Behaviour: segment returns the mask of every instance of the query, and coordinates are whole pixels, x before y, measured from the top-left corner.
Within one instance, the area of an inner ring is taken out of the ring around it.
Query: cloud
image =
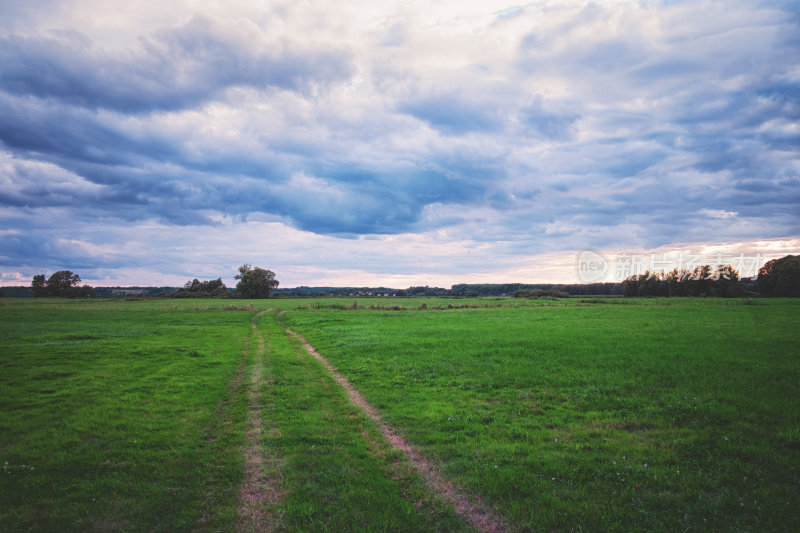
[[[501,11],[496,12],[496,17],[493,24],[499,24],[507,20],[511,20],[520,16],[525,12],[525,6],[514,5],[516,6],[510,6],[500,10]]]
[[[574,134],[575,126],[575,122],[580,118],[578,114],[573,113],[567,110],[560,112],[544,109],[541,96],[536,96],[530,104],[520,109],[518,114],[519,120],[528,133],[534,133],[549,139],[558,140],[570,140]]]
[[[190,274],[189,270],[235,269],[238,255],[327,279],[321,272],[367,272],[410,279],[422,272],[433,277],[484,272],[533,272],[526,257],[605,247],[649,249],[673,244],[795,238],[800,227],[800,104],[800,15],[794,2],[687,2],[550,1],[525,4],[439,3],[424,10],[405,2],[257,5],[250,2],[132,3],[121,6],[86,0],[71,4],[39,2],[11,4],[0,24],[0,217],[5,268],[15,272],[37,265],[102,265],[105,280],[117,270]],[[251,255],[247,245],[276,231],[290,260],[271,255]],[[211,244],[226,253],[204,251]]]
[[[739,214],[734,211],[717,210],[707,209],[702,209],[699,213],[707,217],[717,219],[727,219],[735,217]]]
[[[497,110],[491,108],[495,104],[491,101],[469,101],[456,94],[447,94],[424,97],[405,102],[400,105],[399,110],[415,117],[448,134],[458,135],[474,131],[491,132],[502,128],[503,119]]]
[[[160,30],[150,35],[143,36],[136,47],[112,53],[95,46],[89,38],[77,31],[59,31],[47,36],[0,38],[0,83],[6,91],[14,94],[49,99],[92,109],[103,108],[128,113],[137,113],[190,108],[219,97],[228,88],[242,86],[263,89],[275,88],[304,91],[348,78],[351,72],[350,56],[346,51],[330,48],[319,50],[307,49],[300,43],[287,41],[267,42],[262,32],[252,24],[242,24],[234,28],[223,28],[204,17],[196,16],[182,26]]]
[[[6,153],[0,153],[0,202],[7,206],[24,207],[55,206],[70,206],[77,200],[85,203],[94,201],[99,193],[100,187],[73,173],[68,172],[55,165],[34,161],[16,159]]]

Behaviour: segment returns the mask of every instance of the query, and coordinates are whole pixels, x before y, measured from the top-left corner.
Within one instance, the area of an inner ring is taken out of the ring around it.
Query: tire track
[[[267,348],[264,337],[257,327],[259,317],[269,311],[263,311],[255,316],[252,321],[250,338],[256,337],[257,342],[255,361],[251,372],[248,396],[248,411],[246,423],[245,444],[243,452],[244,462],[244,481],[240,489],[240,500],[238,511],[237,531],[249,531],[256,532],[271,531],[275,525],[272,511],[282,499],[282,494],[277,476],[268,476],[266,472],[269,461],[262,444],[262,436],[264,428],[262,394],[265,383],[263,378],[264,372],[264,359],[267,353]],[[271,378],[265,385],[271,385]]]
[[[320,362],[328,371],[334,379],[348,394],[352,402],[357,406],[372,420],[378,425],[389,444],[395,449],[402,452],[434,492],[438,494],[454,506],[458,514],[465,518],[470,525],[480,531],[494,533],[506,531],[505,523],[500,516],[477,496],[466,494],[452,483],[443,478],[438,472],[438,468],[384,421],[377,410],[369,404],[356,388],[341,374],[302,336],[280,323],[285,332],[299,340],[309,354]]]

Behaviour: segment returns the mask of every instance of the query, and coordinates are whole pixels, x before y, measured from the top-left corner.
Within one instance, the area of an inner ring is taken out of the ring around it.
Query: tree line
[[[718,265],[713,268],[709,265],[700,265],[691,270],[675,268],[671,271],[647,272],[643,274],[630,276],[622,282],[622,292],[624,296],[694,296],[739,297],[750,292],[739,277],[739,273],[730,265]],[[782,258],[770,260],[759,269],[754,288],[761,294],[768,296],[791,297],[800,297],[800,255],[789,255]]]
[[[385,288],[374,289],[366,288],[302,287],[295,289],[280,289],[288,295],[317,295],[352,296],[354,292],[360,295],[378,295],[389,294],[401,297],[454,297],[513,296],[525,298],[604,295],[641,296],[701,296],[734,297],[759,293],[767,296],[800,297],[800,255],[789,255],[766,262],[759,270],[755,280],[740,279],[739,274],[731,265],[699,266],[692,270],[679,270],[652,272],[631,276],[620,283],[556,284],[457,284],[448,289],[439,287],[419,286],[401,290]],[[228,289],[220,278],[208,281],[193,280],[167,295],[176,298],[217,298],[221,297],[268,298],[276,291],[279,284],[271,270],[245,265],[240,266],[234,278],[238,281],[235,289]],[[80,276],[68,270],[61,270],[47,278],[44,274],[34,276],[31,285],[33,297],[93,297],[97,294],[93,287],[81,283]],[[8,292],[25,289],[22,287],[10,287]]]
[[[648,271],[643,274],[630,276],[623,283],[623,296],[699,296],[736,297],[744,295],[745,289],[736,270],[731,265],[719,265],[714,269],[709,265],[703,265],[691,270],[676,268],[668,272],[661,271],[657,272]]]
[[[194,279],[188,282],[181,288],[166,296],[177,298],[214,298],[234,296],[242,298],[268,298],[272,290],[278,287],[279,281],[275,279],[275,273],[270,270],[246,264],[239,267],[239,273],[233,277],[239,280],[234,291],[229,291],[220,278],[209,281],[201,281]],[[81,285],[81,280],[79,275],[64,269],[53,274],[48,278],[43,274],[33,276],[31,284],[33,296],[38,298],[55,297],[67,297],[72,298],[97,296],[94,288],[88,285]]]
[[[800,255],[789,255],[782,258],[768,261],[765,265],[760,268],[757,282],[759,292],[769,296],[800,297]]]
[[[450,289],[437,287],[417,286],[396,292],[398,296],[419,297],[483,297],[502,296],[533,297],[528,295],[544,293],[554,294],[581,295],[622,295],[621,283],[558,284],[543,283],[539,284],[509,283],[497,284],[487,283],[467,284],[463,283],[452,285]]]

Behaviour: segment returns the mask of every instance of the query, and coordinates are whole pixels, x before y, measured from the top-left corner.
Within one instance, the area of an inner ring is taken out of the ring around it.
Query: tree
[[[701,265],[691,270],[674,268],[671,272],[651,272],[647,271],[643,274],[630,276],[622,282],[623,296],[706,296],[729,297],[741,296],[744,292],[744,287],[735,269],[730,265],[718,265],[713,271],[711,265]]]
[[[673,297],[674,296],[685,296],[687,293],[687,286],[686,281],[690,277],[690,273],[684,269],[679,270],[678,268],[674,268],[673,270],[666,274],[665,279],[667,296]]]
[[[744,295],[744,289],[743,285],[739,279],[739,273],[730,265],[717,265],[714,277],[715,281],[712,288],[712,292],[714,296],[723,297],[736,297]]]
[[[74,296],[81,297],[96,297],[96,292],[94,288],[86,284],[76,290]]]
[[[79,275],[75,274],[70,271],[65,270],[56,272],[45,281],[45,275],[35,275],[31,283],[34,297],[95,297],[95,289],[87,285],[80,286],[81,279]]]
[[[238,295],[244,298],[268,298],[271,290],[278,287],[279,283],[274,277],[274,272],[257,267],[253,267],[249,264],[245,264],[239,267],[239,274],[235,276],[235,279],[240,280],[237,284],[236,289]]]
[[[169,297],[178,298],[214,298],[227,297],[228,293],[226,287],[220,278],[214,280],[201,282],[195,279],[186,283],[183,288],[169,295]]]
[[[44,274],[34,276],[31,283],[34,297],[43,297],[47,296],[46,279]]]
[[[782,258],[769,261],[759,269],[757,282],[759,291],[767,295],[775,296],[796,297],[800,296],[800,255],[789,255]]]
[[[650,272],[649,270],[644,273],[644,280],[640,282],[641,295],[654,296],[666,296],[666,283],[664,280],[664,275],[663,271],[655,272]]]
[[[712,279],[712,267],[709,265],[702,265],[695,267],[689,280],[693,295],[698,296],[707,296],[711,293]]]
[[[81,281],[80,276],[71,272],[71,271],[64,270],[53,273],[48,279],[46,283],[48,296],[61,296],[65,297],[70,296],[74,296],[78,288]]]

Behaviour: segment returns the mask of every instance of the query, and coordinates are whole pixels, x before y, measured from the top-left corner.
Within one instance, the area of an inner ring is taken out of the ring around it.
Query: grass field
[[[800,531],[800,301],[688,299],[452,300],[422,299],[363,299],[351,310],[353,299],[238,301],[116,301],[0,300],[0,530],[213,531],[243,529],[241,488],[246,478],[245,454],[254,411],[260,420],[258,439],[263,486],[269,489],[262,519],[275,530],[308,531],[330,530],[453,531],[470,529],[464,519],[424,482],[404,455],[388,445],[376,424],[350,403],[345,392],[280,324],[302,333],[364,396],[385,420],[436,465],[443,477],[497,509],[511,531],[756,531]],[[268,306],[287,312],[259,312]]]

